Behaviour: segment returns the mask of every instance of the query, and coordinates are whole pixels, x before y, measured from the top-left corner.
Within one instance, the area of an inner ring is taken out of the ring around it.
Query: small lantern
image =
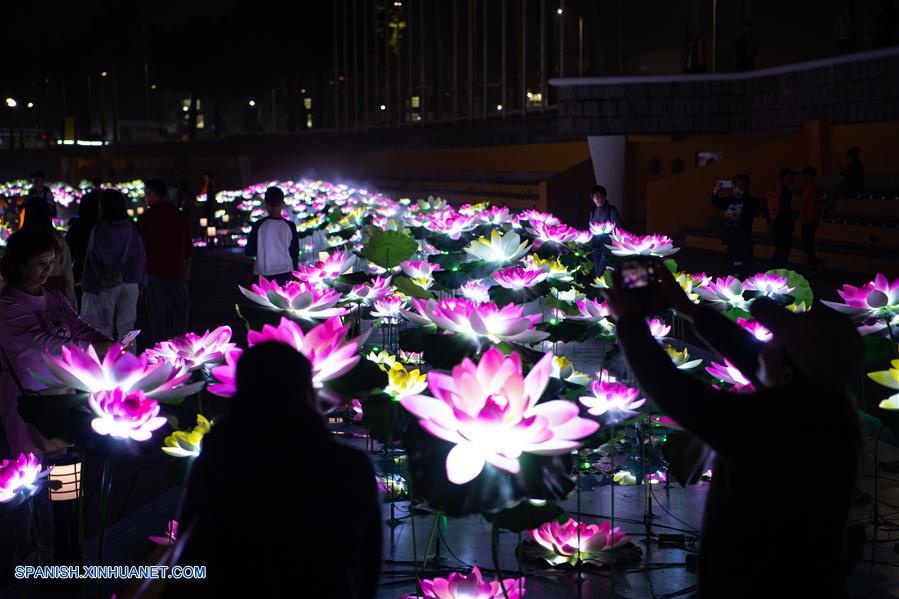
[[[201,227],[207,227],[208,223],[208,219],[204,217],[199,219],[199,223]]]
[[[208,237],[215,237],[217,232],[216,227],[212,226],[208,226],[210,227],[207,227],[206,232]]]
[[[49,479],[51,483],[49,490],[49,497],[51,501],[71,501],[79,498],[81,494],[81,475],[82,463],[80,457],[75,454],[66,454],[53,461],[49,470]]]
[[[54,543],[54,563],[58,565],[72,565],[81,563],[83,556],[79,512],[79,503],[82,499],[82,474],[83,458],[79,453],[68,452],[49,459],[49,480],[48,493],[52,508]]]
[[[142,215],[144,212],[144,207],[142,206],[138,206],[136,210],[138,215]]]
[[[127,213],[129,217],[133,217],[135,213],[134,209],[129,208],[128,210],[127,208]]]
[[[222,217],[222,222],[225,223],[229,223],[230,217],[230,215],[228,214],[224,214]]]

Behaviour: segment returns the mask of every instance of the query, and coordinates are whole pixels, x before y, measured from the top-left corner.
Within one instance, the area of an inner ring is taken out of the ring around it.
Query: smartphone
[[[621,279],[623,287],[628,290],[641,310],[648,315],[662,315],[666,310],[662,304],[658,286],[661,280],[662,269],[666,268],[660,259],[652,257],[641,257],[624,260],[620,264]]]
[[[121,339],[120,344],[123,349],[130,347],[134,342],[139,335],[142,330],[131,330]]]
[[[733,187],[733,182],[730,180],[719,180],[718,182],[718,186],[723,189],[732,189]]]

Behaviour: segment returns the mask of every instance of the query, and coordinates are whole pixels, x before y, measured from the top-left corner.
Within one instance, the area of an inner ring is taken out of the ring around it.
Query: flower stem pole
[[[100,526],[98,550],[98,555],[97,559],[98,563],[102,564],[105,535],[107,525],[109,509],[109,499],[112,483],[112,475],[111,460],[107,458],[104,460],[101,478],[101,493],[100,516]]]
[[[428,561],[430,557],[429,553],[435,538],[437,529],[439,525],[439,521],[441,512],[437,511],[434,515],[434,520],[429,535],[422,562],[421,569],[426,570]]]
[[[581,556],[581,525],[582,521],[581,510],[581,472],[580,453],[575,449],[576,486],[576,512],[578,525],[577,528],[577,550],[576,575],[575,579],[577,583],[580,593],[580,587],[585,579],[583,575],[583,564]]]
[[[499,531],[499,527],[495,520],[492,526],[491,545],[491,549],[494,569],[496,577],[502,591],[504,599],[509,599],[509,595],[503,581],[499,563],[498,551]]]

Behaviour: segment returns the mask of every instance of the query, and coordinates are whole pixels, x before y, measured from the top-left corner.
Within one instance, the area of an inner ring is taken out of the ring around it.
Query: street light
[[[26,106],[30,109],[33,108],[34,108],[34,103],[32,102],[28,102]]]
[[[8,96],[5,100],[6,106],[10,108],[14,108],[18,105],[16,100]]]
[[[251,107],[255,107],[256,105],[256,104],[255,100],[251,100],[253,99],[249,100],[248,105]]]
[[[558,15],[562,15],[564,12],[563,8],[559,7],[561,8],[558,8],[556,12],[557,12]]]

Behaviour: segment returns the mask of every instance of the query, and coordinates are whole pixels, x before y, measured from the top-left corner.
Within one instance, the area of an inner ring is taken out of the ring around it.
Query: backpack
[[[133,232],[133,225],[129,229],[128,237],[120,260],[110,266],[106,261],[101,254],[100,259],[101,266],[98,281],[98,287],[102,289],[108,289],[116,287],[124,283],[122,271],[122,267],[130,246],[131,239]],[[92,232],[90,240],[90,247],[87,254],[91,253],[94,243],[94,232]]]

